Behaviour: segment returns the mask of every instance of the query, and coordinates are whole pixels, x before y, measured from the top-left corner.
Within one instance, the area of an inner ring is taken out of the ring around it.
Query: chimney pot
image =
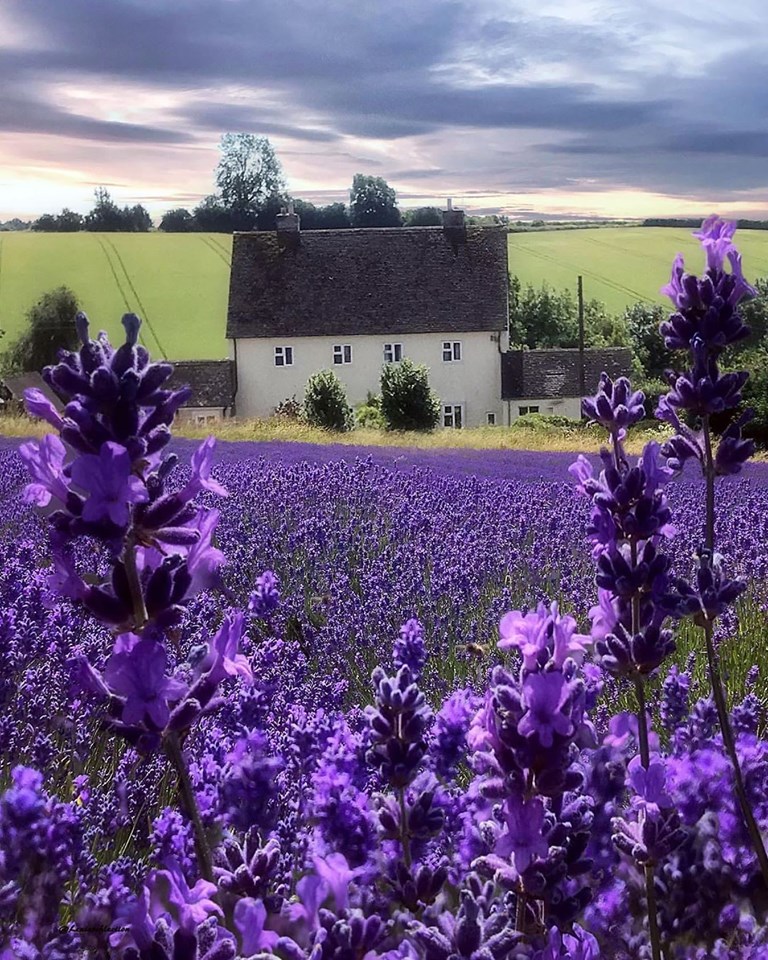
[[[447,209],[442,212],[443,226],[446,232],[455,236],[465,230],[465,215],[464,210],[454,208],[451,199],[447,200]]]
[[[284,208],[276,217],[276,228],[278,243],[282,246],[295,246],[299,244],[300,230],[300,217],[294,210],[293,202],[289,201],[287,209]]]

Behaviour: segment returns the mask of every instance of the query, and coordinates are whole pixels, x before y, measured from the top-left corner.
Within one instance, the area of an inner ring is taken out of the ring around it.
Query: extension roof
[[[267,338],[308,336],[393,335],[413,333],[457,333],[477,331],[502,331],[507,325],[507,238],[505,228],[469,226],[456,232],[439,227],[377,228],[303,231],[284,241],[273,231],[234,234],[227,328],[227,338]]]
[[[530,350],[512,350],[502,354],[501,372],[503,400],[520,399],[552,399],[568,397],[578,397],[580,393],[580,354],[578,349],[534,349]],[[590,349],[584,350],[584,383],[587,396],[595,392],[601,373],[605,372],[613,379],[622,376],[629,376],[631,372],[631,351],[628,347]]]
[[[49,401],[53,404],[57,411],[62,412],[65,405],[61,399],[43,379],[38,371],[10,374],[3,377],[0,383],[12,400],[23,402],[25,389],[35,388],[41,391]]]
[[[185,361],[173,361],[174,371],[168,383],[170,388],[175,389],[188,385],[192,390],[192,396],[184,406],[191,407],[231,407],[234,402],[235,384],[234,363],[230,360],[189,360]]]

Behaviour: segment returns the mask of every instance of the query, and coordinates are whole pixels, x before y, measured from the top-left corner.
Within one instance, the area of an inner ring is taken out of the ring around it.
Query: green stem
[[[187,768],[177,733],[171,731],[163,738],[166,753],[177,775],[178,787],[183,809],[193,826],[196,853],[199,867],[202,877],[213,883],[212,856]],[[130,587],[134,606],[134,630],[139,631],[147,624],[148,616],[136,562],[136,545],[129,536],[124,554],[126,574]]]
[[[658,923],[656,893],[655,888],[654,869],[652,864],[645,864],[643,870],[645,883],[649,926],[649,936],[653,960],[661,960],[662,954],[660,933]],[[650,765],[650,752],[644,682],[643,678],[639,677],[634,680],[638,706],[638,734],[641,762],[646,770]]]
[[[516,907],[515,930],[525,935],[525,921],[527,902],[527,898],[521,881],[520,888],[517,892],[516,903]]]
[[[201,876],[209,882],[214,882],[212,856],[189,774],[178,737],[176,732],[165,735],[164,742],[166,753],[177,775],[179,791],[183,809],[193,826],[196,854]]]
[[[407,812],[405,798],[405,788],[398,789],[398,795],[400,810],[400,838],[404,864],[410,870],[412,863],[412,859],[408,829],[408,825]]]
[[[145,626],[148,620],[148,615],[139,577],[136,561],[136,546],[134,540],[129,536],[124,553],[124,565],[131,592],[134,610],[134,629],[137,633]]]
[[[654,868],[652,864],[644,864],[643,871],[645,884],[649,930],[652,960],[661,960],[662,956],[655,886]],[[637,701],[638,738],[642,766],[647,770],[650,766],[650,750],[644,677],[637,675],[635,679],[635,689]],[[632,598],[631,608],[632,630],[633,637],[640,632],[640,594],[636,591]],[[637,540],[631,539],[631,553],[633,568],[637,567]]]
[[[713,637],[713,620],[707,618],[704,623],[704,631],[709,675],[724,745],[733,769],[735,791],[744,821],[757,857],[764,884],[768,890],[768,854],[748,798],[738,757],[719,665],[719,660]],[[704,469],[706,490],[705,543],[712,563],[715,541],[715,470],[709,417],[705,415],[702,419],[705,453]]]

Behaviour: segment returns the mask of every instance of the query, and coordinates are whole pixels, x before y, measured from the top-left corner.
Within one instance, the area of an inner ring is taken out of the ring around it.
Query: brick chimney
[[[448,198],[447,203],[447,209],[442,212],[444,234],[454,248],[454,253],[458,253],[458,246],[466,241],[466,232],[465,215],[464,210],[453,208],[452,198]]]
[[[286,247],[293,247],[298,246],[300,239],[300,216],[295,212],[293,200],[288,202],[288,207],[282,209],[280,213],[276,216],[276,226],[278,245]]]

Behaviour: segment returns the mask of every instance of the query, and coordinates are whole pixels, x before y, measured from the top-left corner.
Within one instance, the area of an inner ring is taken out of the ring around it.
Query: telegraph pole
[[[581,399],[585,396],[586,389],[585,380],[585,360],[584,349],[585,351],[584,314],[583,279],[579,274],[577,287],[578,293],[578,324],[579,346],[579,389]]]

